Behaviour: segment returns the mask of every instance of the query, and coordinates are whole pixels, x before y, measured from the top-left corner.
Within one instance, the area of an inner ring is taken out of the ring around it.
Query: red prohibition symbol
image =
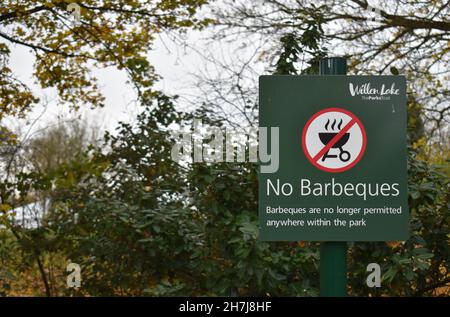
[[[303,129],[302,136],[302,145],[303,151],[306,157],[314,166],[323,171],[335,173],[342,172],[350,169],[358,163],[362,158],[366,148],[367,142],[366,132],[362,123],[354,114],[347,110],[340,108],[326,108],[316,113],[308,120]]]

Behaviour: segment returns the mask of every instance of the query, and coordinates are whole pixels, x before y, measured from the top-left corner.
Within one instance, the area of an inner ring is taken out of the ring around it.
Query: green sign
[[[278,150],[278,170],[264,168],[264,161],[260,162],[261,170],[259,177],[259,203],[260,239],[267,241],[375,241],[404,240],[408,239],[407,170],[406,122],[406,82],[403,76],[261,76],[259,89],[260,99],[260,126],[266,128],[268,152]]]

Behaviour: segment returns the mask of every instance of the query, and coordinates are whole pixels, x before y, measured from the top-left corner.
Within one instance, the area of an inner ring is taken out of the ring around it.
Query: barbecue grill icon
[[[344,133],[340,138],[340,139],[336,141],[326,153],[322,156],[321,161],[325,161],[325,159],[330,158],[339,158],[342,162],[346,162],[350,160],[351,156],[349,152],[343,149],[343,147],[348,141],[350,137],[350,133]],[[319,132],[319,137],[321,142],[326,146],[339,132]],[[331,149],[339,149],[339,155],[333,154],[329,154]],[[341,119],[337,129],[340,129],[343,120]],[[330,122],[329,119],[325,127],[328,131],[328,125]],[[332,125],[333,130],[336,122],[335,119]]]
[[[302,132],[302,148],[306,158],[311,164],[320,170],[331,173],[339,173],[350,169],[354,166],[361,160],[366,148],[367,142],[367,136],[363,124],[354,114],[347,110],[342,108],[326,108],[317,112],[310,117],[304,126]]]

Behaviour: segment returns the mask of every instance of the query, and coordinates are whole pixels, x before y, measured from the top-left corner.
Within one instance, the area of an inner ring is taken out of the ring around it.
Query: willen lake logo
[[[386,100],[390,100],[392,95],[399,95],[400,92],[398,88],[397,89],[394,82],[390,87],[386,87],[385,84],[382,84],[381,87],[372,87],[370,81],[369,83],[365,83],[361,85],[354,85],[353,83],[349,83],[349,90],[352,97],[361,96],[362,100],[374,100],[374,101],[378,100],[382,101]]]

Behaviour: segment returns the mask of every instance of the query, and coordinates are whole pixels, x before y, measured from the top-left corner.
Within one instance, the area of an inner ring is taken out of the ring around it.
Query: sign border
[[[365,152],[367,144],[367,138],[364,126],[357,116],[351,112],[345,109],[341,108],[334,107],[330,107],[321,110],[312,115],[306,123],[303,129],[302,134],[301,143],[304,154],[309,161],[314,166],[319,169],[327,172],[336,173],[343,172],[350,169],[356,165],[362,158]],[[324,113],[333,111],[336,112],[340,112],[345,114],[351,117],[360,127],[363,139],[363,144],[361,150],[358,155],[356,159],[350,164],[346,166],[339,168],[334,169],[322,166],[315,162],[307,150],[305,141],[306,137],[306,133],[313,120]]]

